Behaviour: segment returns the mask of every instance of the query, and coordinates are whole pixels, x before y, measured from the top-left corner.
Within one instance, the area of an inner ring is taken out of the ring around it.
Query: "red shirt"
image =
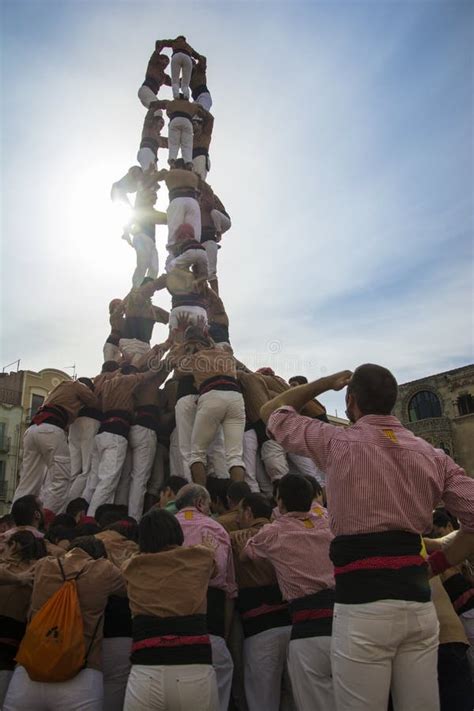
[[[309,512],[291,512],[281,516],[272,523],[264,526],[247,543],[244,550],[252,561],[261,558],[270,562],[274,567],[283,597],[289,601],[315,593],[327,588],[333,588],[335,584],[332,564],[329,558],[329,546],[333,537],[326,518],[315,516]]]
[[[446,454],[415,435],[392,416],[366,415],[349,428],[342,428],[300,415],[291,407],[281,407],[272,414],[268,422],[268,431],[287,451],[309,457],[326,473],[328,506],[331,529],[336,536],[399,530],[422,534],[431,530],[433,509],[442,500],[450,512],[457,516],[465,532],[474,532],[474,480]]]

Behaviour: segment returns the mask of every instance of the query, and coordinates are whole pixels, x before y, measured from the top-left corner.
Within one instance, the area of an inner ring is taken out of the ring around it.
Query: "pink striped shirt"
[[[450,512],[457,516],[465,532],[474,532],[474,480],[446,454],[415,435],[392,416],[368,415],[361,418],[350,428],[342,428],[300,415],[291,407],[281,407],[272,414],[268,422],[268,431],[285,450],[311,458],[319,468],[326,472],[328,508],[331,529],[335,536],[399,530],[422,534],[431,531],[433,508],[442,500]]]
[[[289,601],[335,586],[332,563],[329,558],[329,546],[333,537],[330,531],[327,518],[317,517],[310,513],[291,512],[281,516],[273,522],[260,529],[257,534],[248,541],[244,550],[251,560],[262,558],[268,560],[274,567],[283,598]]]
[[[184,546],[203,544],[203,534],[210,535],[217,543],[215,558],[218,572],[216,576],[211,579],[209,586],[224,590],[228,598],[233,598],[237,596],[237,588],[231,543],[229,535],[222,525],[209,516],[202,513],[192,506],[180,510],[176,515],[184,534]]]

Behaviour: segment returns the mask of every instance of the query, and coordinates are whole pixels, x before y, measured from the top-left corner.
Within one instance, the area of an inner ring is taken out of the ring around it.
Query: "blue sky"
[[[402,382],[473,361],[473,83],[474,7],[471,2],[277,2],[173,3],[2,0],[2,291],[2,365],[21,357],[24,368],[63,367],[76,363],[79,374],[93,375],[100,370],[102,345],[107,335],[107,302],[128,292],[135,254],[120,238],[120,223],[109,201],[110,185],[135,162],[144,111],[136,96],[155,39],[183,33],[197,50],[207,55],[215,123],[209,180],[233,218],[233,229],[224,236],[219,257],[221,291],[231,319],[231,337],[237,355],[251,366],[272,364],[285,378],[296,372],[312,377],[369,361],[387,365]],[[331,412],[343,410],[341,394],[324,397]],[[163,266],[166,229],[159,228],[157,241]],[[155,302],[166,307],[170,298],[160,293]],[[165,336],[157,326],[156,340]]]

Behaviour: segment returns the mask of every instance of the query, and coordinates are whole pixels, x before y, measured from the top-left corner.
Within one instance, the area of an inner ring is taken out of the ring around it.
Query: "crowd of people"
[[[123,235],[136,250],[136,266],[128,295],[109,302],[110,332],[103,349],[104,361],[100,375],[60,383],[50,394],[24,434],[22,465],[11,511],[0,523],[0,705],[4,710],[173,711],[277,711],[285,709],[332,711],[473,711],[471,644],[474,640],[474,580],[469,560],[474,554],[474,482],[448,455],[413,435],[391,415],[397,396],[397,381],[385,367],[368,364],[308,383],[304,375],[285,380],[268,367],[252,371],[236,357],[229,338],[229,319],[219,293],[216,258],[222,234],[231,227],[230,217],[206,180],[214,120],[206,77],[207,61],[181,37],[157,41],[137,96],[147,110],[136,165],[112,186],[112,199],[129,203],[129,195],[137,194]],[[331,424],[318,397],[328,390],[345,390],[349,428]],[[166,268],[160,276],[154,228],[168,225]],[[166,182],[170,200],[166,214],[154,208],[160,181]],[[165,288],[171,295],[170,313],[152,304],[152,294]],[[169,149],[169,169],[158,169],[158,148]],[[167,326],[161,342],[151,345],[155,323]],[[172,100],[157,98],[162,85],[172,86]],[[161,136],[164,110],[169,118],[167,138]],[[163,50],[171,49],[171,78],[165,72],[170,60]]]

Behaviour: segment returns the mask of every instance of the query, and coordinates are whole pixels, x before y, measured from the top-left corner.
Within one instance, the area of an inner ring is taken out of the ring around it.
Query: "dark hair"
[[[45,535],[46,540],[47,540],[53,544],[58,544],[62,540],[66,540],[71,541],[77,538],[77,527],[69,527],[61,525],[51,525]]]
[[[101,526],[103,525],[103,518],[106,513],[113,512],[119,512],[119,517],[113,520],[116,521],[127,516],[128,514],[128,507],[126,506],[115,504],[109,503],[111,504],[102,504],[97,507],[94,517],[97,523]],[[113,521],[108,521],[108,523],[112,523]]]
[[[313,494],[313,499],[317,497],[317,496],[321,496],[323,492],[321,486],[315,477],[314,477],[309,474],[302,474],[303,478],[305,478],[307,482],[308,481],[312,488]]]
[[[300,385],[306,384],[308,383],[308,379],[304,376],[300,375],[295,375],[290,378],[288,382],[290,383],[295,382],[296,382]]]
[[[77,525],[74,530],[75,535],[77,538],[81,537],[93,536],[98,533],[102,530],[100,526],[96,523],[91,522],[88,522]]]
[[[227,497],[227,493],[230,486],[230,479],[224,479],[210,476],[207,478],[206,487],[210,496],[211,502],[216,503],[221,503],[227,510],[229,507]]]
[[[363,364],[356,369],[348,385],[347,390],[348,394],[354,395],[358,407],[363,415],[373,414],[384,415],[389,415],[392,411],[397,399],[398,387],[396,379],[389,370],[381,366],[373,364]]]
[[[229,486],[227,490],[227,497],[229,502],[238,503],[245,497],[251,494],[251,490],[248,484],[244,481],[232,481]]]
[[[185,163],[184,159],[180,158],[175,161],[175,168],[185,169]]]
[[[120,368],[120,364],[113,360],[108,360],[110,361],[105,361],[102,366],[101,371],[102,373],[109,372],[114,372]]]
[[[103,530],[109,530],[114,531],[118,533],[129,540],[136,542],[138,542],[138,525],[136,521],[132,517],[127,517],[127,519],[122,519],[116,522],[106,526],[105,525]]]
[[[111,525],[123,520],[127,518],[122,511],[113,510],[111,511],[107,511],[103,513],[100,520],[100,524],[102,529],[107,528]]]
[[[310,510],[313,498],[313,492],[309,483],[302,475],[296,474],[287,474],[278,481],[278,497],[282,500],[284,505],[288,512],[307,512]]]
[[[252,493],[242,499],[241,504],[242,509],[250,508],[254,517],[257,518],[265,518],[270,519],[272,514],[272,505],[268,498],[260,493]]]
[[[94,559],[107,558],[107,553],[103,542],[95,537],[94,535],[86,535],[75,538],[69,545],[67,550],[70,551],[76,548],[80,548]]]
[[[16,526],[32,525],[34,521],[36,511],[37,512],[41,513],[41,508],[35,495],[30,494],[19,498],[13,504],[10,512]]]
[[[43,539],[35,536],[31,531],[17,531],[9,537],[7,543],[10,547],[15,542],[17,546],[16,556],[22,561],[26,561],[37,560],[48,555],[48,552],[45,543]]]
[[[160,493],[168,488],[170,488],[172,492],[176,495],[180,489],[189,482],[183,477],[174,475],[170,476],[160,489]]]
[[[0,525],[5,524],[8,526],[13,527],[14,523],[14,520],[12,515],[10,514],[6,514],[0,517]]]
[[[133,365],[129,363],[124,363],[120,368],[121,374],[126,375],[138,373],[138,368]]]
[[[77,497],[69,502],[66,508],[66,513],[74,517],[81,512],[87,512],[89,505],[86,499],[81,497]]]
[[[433,510],[433,526],[442,527],[446,527],[450,522],[455,530],[459,529],[459,523],[456,517],[451,514],[445,507],[441,507]]]
[[[94,390],[94,385],[93,380],[87,377],[81,377],[77,379],[77,382],[79,382],[87,386],[89,389]]]
[[[70,528],[75,528],[76,524],[75,518],[69,513],[60,513],[55,516],[50,525],[49,528],[59,526]]]
[[[152,509],[142,517],[138,527],[139,531],[138,540],[141,553],[154,553],[159,552],[168,546],[175,545],[181,546],[184,541],[184,536],[180,524],[174,515],[163,509]]]

